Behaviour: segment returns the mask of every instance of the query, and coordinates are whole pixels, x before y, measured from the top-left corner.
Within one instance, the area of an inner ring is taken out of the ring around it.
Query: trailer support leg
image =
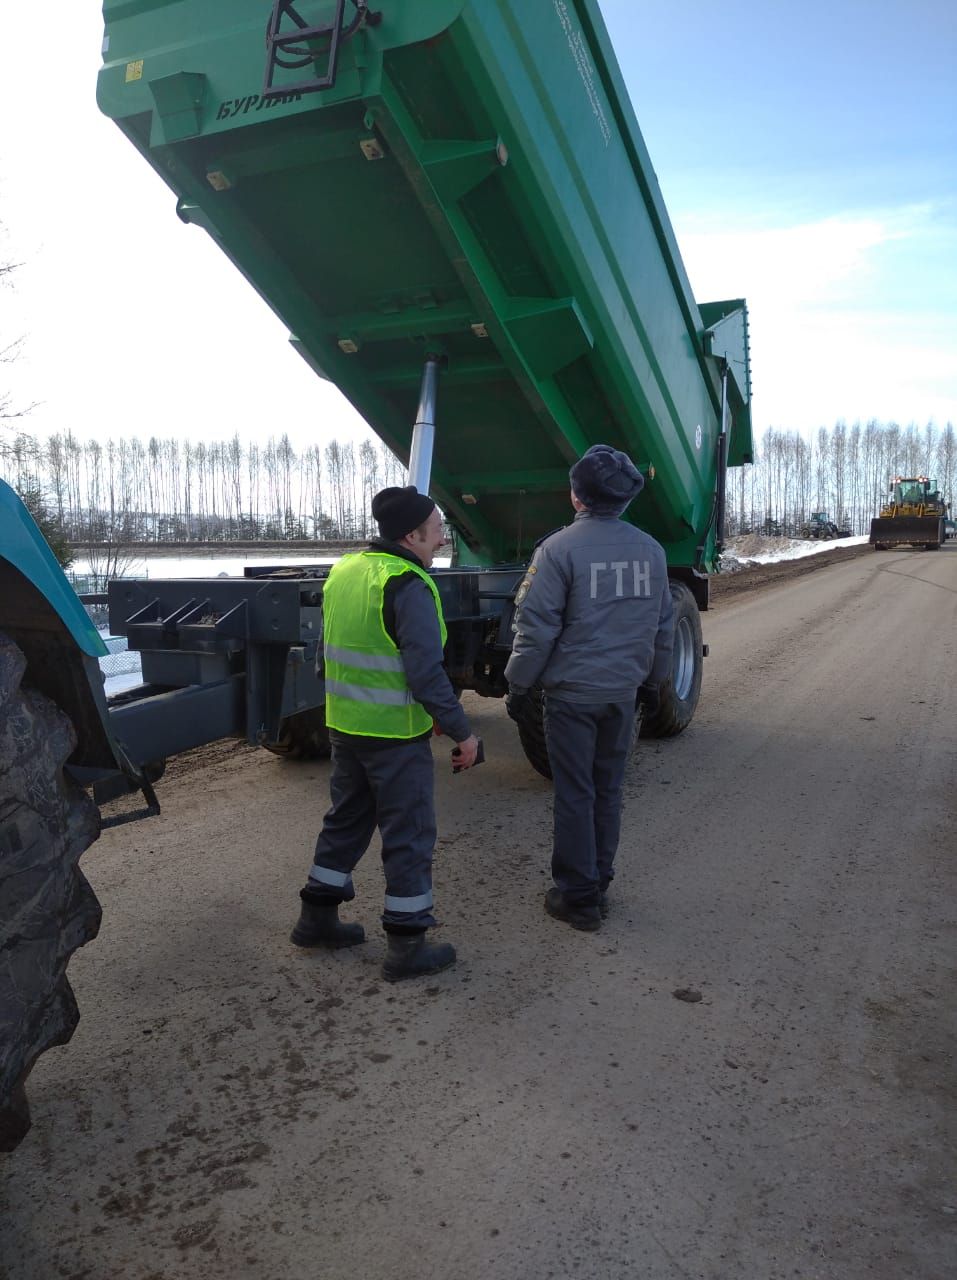
[[[429,489],[434,441],[438,375],[441,357],[434,353],[427,356],[422,376],[418,409],[414,426],[407,481],[409,485],[414,485],[420,493],[427,494]]]
[[[721,418],[717,447],[718,452],[717,463],[717,496],[715,526],[716,552],[724,551],[725,537],[727,476],[728,442],[728,368],[725,362],[722,372]]]

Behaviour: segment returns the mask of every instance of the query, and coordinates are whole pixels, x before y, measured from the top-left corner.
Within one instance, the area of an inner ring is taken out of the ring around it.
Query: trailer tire
[[[279,756],[288,759],[325,759],[331,756],[331,743],[325,717],[325,706],[318,706],[283,719],[280,725],[279,737],[276,743],[266,744],[266,749]]]
[[[529,695],[522,706],[517,723],[518,732],[522,748],[530,764],[544,779],[553,780],[548,754],[544,723],[544,699],[541,687],[534,687],[529,691]]]
[[[702,679],[703,645],[700,613],[691,591],[682,583],[672,581],[670,586],[674,607],[675,622],[672,673],[661,689],[659,710],[651,717],[642,717],[639,730],[639,738],[661,738],[673,736],[683,731],[692,720],[700,694]]]
[[[86,793],[64,774],[64,765],[77,744],[73,725],[52,701],[22,682],[27,663],[22,651],[0,632],[0,1152],[13,1150],[31,1127],[24,1083],[38,1056],[48,1048],[69,1041],[80,1015],[65,971],[72,953],[98,934],[101,907],[77,863],[82,853],[99,837],[99,810]]]

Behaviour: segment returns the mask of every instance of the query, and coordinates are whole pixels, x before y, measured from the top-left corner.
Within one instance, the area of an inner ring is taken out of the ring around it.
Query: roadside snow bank
[[[800,558],[839,548],[856,546],[867,543],[868,539],[866,535],[827,540],[811,540],[751,534],[728,540],[722,559],[722,571],[727,572],[752,565],[759,565]]]

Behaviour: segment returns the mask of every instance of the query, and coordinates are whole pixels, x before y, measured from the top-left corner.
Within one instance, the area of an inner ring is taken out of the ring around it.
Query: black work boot
[[[545,898],[545,909],[548,914],[555,918],[567,923],[576,929],[584,931],[595,931],[601,927],[601,916],[599,906],[573,903],[569,903],[561,889],[554,887],[547,891]]]
[[[603,891],[600,893],[599,904],[599,912],[602,920],[607,919],[609,912],[609,905],[607,891]]]
[[[436,973],[453,965],[456,959],[455,947],[448,943],[431,944],[426,937],[425,931],[415,933],[387,933],[388,949],[382,970],[384,978],[390,982]]]
[[[338,920],[338,903],[318,902],[312,899],[305,890],[300,892],[302,905],[300,917],[290,936],[295,945],[306,948],[323,947],[331,949],[338,949],[364,943],[365,936],[363,927],[357,923],[343,923]]]

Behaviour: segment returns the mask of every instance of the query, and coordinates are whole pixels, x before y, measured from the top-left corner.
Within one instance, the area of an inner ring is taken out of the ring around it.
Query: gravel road
[[[611,913],[600,934],[577,934],[543,915],[549,852],[550,789],[525,763],[502,705],[465,696],[490,758],[480,770],[453,778],[439,744],[437,898],[445,936],[460,948],[460,964],[434,979],[391,987],[379,978],[381,874],[373,849],[359,869],[356,914],[371,936],[364,947],[334,956],[300,953],[286,941],[327,794],[327,765],[291,765],[242,747],[218,746],[178,760],[162,784],[163,817],[105,833],[83,861],[105,911],[101,934],[70,965],[83,1019],[71,1044],[42,1057],[29,1080],[34,1130],[0,1168],[0,1274],[12,1280],[345,1280],[692,1280],[951,1280],[957,1248],[953,917],[957,749],[957,544],[938,553],[821,554],[814,569],[719,585],[704,628],[711,649],[700,710],[685,735],[636,749]]]

